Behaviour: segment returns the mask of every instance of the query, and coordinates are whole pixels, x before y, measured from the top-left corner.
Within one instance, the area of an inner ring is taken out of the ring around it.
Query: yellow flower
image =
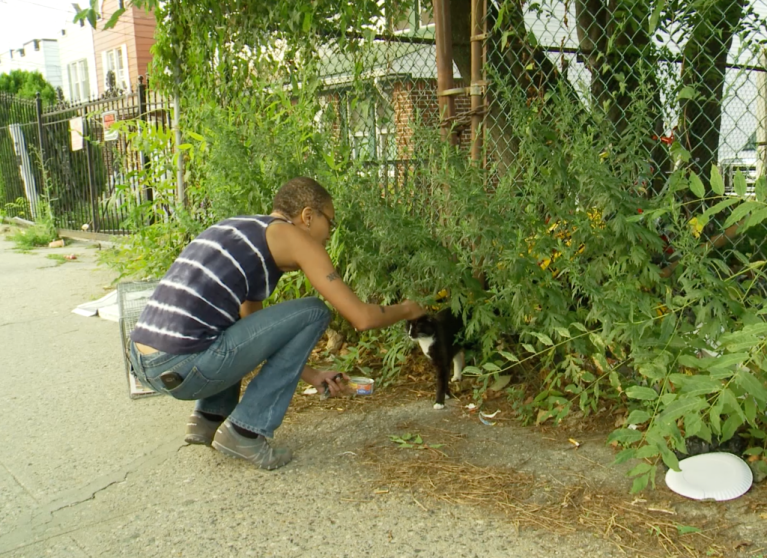
[[[587,214],[591,222],[592,228],[598,228],[602,229],[606,226],[602,218],[602,213],[600,209],[596,208],[593,208],[587,212]]]
[[[695,238],[699,238],[701,233],[703,229],[703,225],[698,221],[697,217],[693,217],[688,223],[691,229],[692,233]]]

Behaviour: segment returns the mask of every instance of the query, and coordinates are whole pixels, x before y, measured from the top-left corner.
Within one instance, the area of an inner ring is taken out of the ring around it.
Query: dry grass
[[[389,445],[367,447],[362,456],[365,464],[376,468],[380,475],[377,486],[397,487],[410,492],[415,502],[424,509],[440,501],[453,506],[473,506],[509,519],[519,528],[529,528],[563,536],[585,531],[590,532],[615,545],[623,555],[649,557],[690,556],[731,556],[736,543],[727,536],[731,526],[718,521],[713,526],[682,517],[666,503],[630,496],[592,485],[585,479],[580,483],[560,483],[506,467],[490,466],[477,466],[462,458],[457,450],[464,442],[461,437],[449,432],[418,425],[418,431],[431,443],[443,442],[445,447],[437,449],[405,450]],[[685,533],[686,527],[693,527],[699,531]]]
[[[425,510],[439,502],[454,506],[472,506],[508,519],[519,528],[528,528],[563,536],[589,532],[615,545],[620,555],[646,557],[693,557],[706,556],[725,557],[739,555],[739,541],[732,539],[732,526],[720,518],[709,520],[685,517],[674,510],[672,503],[663,501],[654,491],[634,498],[622,491],[595,485],[584,477],[578,482],[561,482],[550,478],[544,479],[507,467],[474,465],[460,454],[471,449],[461,434],[420,424],[416,425],[398,425],[401,431],[417,431],[432,444],[445,444],[442,448],[402,449],[392,444],[369,446],[360,454],[364,463],[377,469],[380,476],[375,486],[404,489],[410,493],[415,503]],[[398,406],[409,402],[433,398],[434,392],[433,378],[428,366],[417,359],[408,363],[407,373],[386,389],[377,386],[374,397],[347,397],[322,400],[317,396],[295,395],[289,416],[315,410],[342,412],[362,411],[372,405],[376,408]],[[575,416],[558,427],[548,424],[534,427],[544,439],[566,440],[570,435],[610,431],[614,416],[607,410],[598,416]],[[485,404],[503,410],[501,422],[514,416],[511,404],[504,398],[492,399]],[[460,397],[464,405],[471,402],[469,390]],[[755,550],[749,549],[748,555],[753,557]]]

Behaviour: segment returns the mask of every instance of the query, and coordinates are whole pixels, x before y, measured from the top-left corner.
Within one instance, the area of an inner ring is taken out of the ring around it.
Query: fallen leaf
[[[499,392],[509,384],[511,380],[511,376],[507,375],[508,376],[502,376],[497,379],[489,389],[493,391]]]

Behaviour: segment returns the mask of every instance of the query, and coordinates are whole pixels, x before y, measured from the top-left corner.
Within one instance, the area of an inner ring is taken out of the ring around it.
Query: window
[[[110,72],[113,72],[115,79],[115,87],[124,91],[130,91],[130,82],[127,65],[127,52],[124,45],[111,50],[103,52],[104,64],[104,82],[105,88],[108,88],[108,76]]]
[[[345,96],[342,108],[342,115],[349,143],[352,148],[352,154],[355,159],[361,159],[382,162],[395,160],[397,156],[397,147],[394,120],[394,112],[390,103],[390,92],[384,91],[385,96],[372,92],[370,96],[364,99],[350,99]]]
[[[67,68],[69,83],[69,92],[71,101],[80,101],[88,99],[90,95],[89,75],[87,61],[86,59],[69,64]]]
[[[406,19],[398,22],[392,22],[392,31],[396,34],[401,34],[417,36],[425,36],[433,34],[433,28],[434,24],[432,3],[424,0],[410,0],[411,8]]]

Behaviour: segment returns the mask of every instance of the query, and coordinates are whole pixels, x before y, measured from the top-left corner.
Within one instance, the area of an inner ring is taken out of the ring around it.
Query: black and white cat
[[[463,327],[463,323],[460,317],[454,316],[450,309],[447,308],[433,315],[426,315],[414,320],[408,321],[408,333],[411,338],[418,342],[423,352],[432,362],[436,370],[437,388],[434,409],[443,409],[445,399],[450,397],[448,379],[452,363],[453,372],[452,381],[460,381],[465,363],[464,351],[457,343],[458,335]]]

